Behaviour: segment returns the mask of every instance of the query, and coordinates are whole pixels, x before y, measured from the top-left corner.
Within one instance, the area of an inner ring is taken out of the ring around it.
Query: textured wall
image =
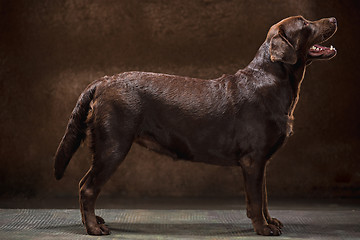
[[[117,1],[113,0],[97,1],[74,0],[10,1],[1,0],[0,5],[0,78],[1,105],[0,118],[0,187],[2,196],[25,195],[38,195],[57,196],[77,194],[77,183],[89,166],[89,152],[85,146],[80,148],[69,165],[64,179],[58,183],[52,176],[52,157],[63,134],[69,116],[80,93],[88,83],[102,76],[130,70],[152,71],[207,78],[215,78],[224,73],[234,73],[250,61],[263,41],[270,26],[285,17],[300,14],[311,20],[333,16],[338,17],[339,31],[330,42],[338,49],[338,57],[328,62],[316,62],[308,69],[301,93],[301,98],[295,113],[295,134],[271,162],[268,175],[269,190],[272,196],[359,196],[360,176],[359,163],[360,159],[359,90],[359,35],[359,1],[294,1],[243,1],[201,0],[187,1],[179,0]],[[103,194],[120,194],[124,196],[237,196],[243,194],[241,169],[178,161],[153,153],[134,145],[129,155],[104,189]]]

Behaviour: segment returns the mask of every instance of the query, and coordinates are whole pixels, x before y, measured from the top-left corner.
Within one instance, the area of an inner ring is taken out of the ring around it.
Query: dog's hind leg
[[[79,189],[81,189],[84,183],[87,179],[91,170],[90,168],[87,173],[84,176],[79,183]],[[85,218],[83,212],[84,212],[83,209],[82,202],[80,198],[79,201],[80,199],[79,203],[81,211],[82,217],[82,223],[85,224],[84,220]],[[104,224],[105,222],[103,218],[99,216],[96,216],[97,223],[100,224]]]
[[[129,123],[127,123],[126,128],[120,127],[121,121],[116,122],[108,121],[94,124],[93,135],[93,162],[91,167],[79,184],[80,188],[79,193],[80,208],[82,215],[82,220],[85,225],[88,234],[93,235],[105,235],[110,234],[108,227],[104,225],[104,221],[101,217],[95,216],[95,203],[102,187],[107,181],[117,168],[118,166],[126,156],[132,144],[134,133],[133,128],[129,127]]]

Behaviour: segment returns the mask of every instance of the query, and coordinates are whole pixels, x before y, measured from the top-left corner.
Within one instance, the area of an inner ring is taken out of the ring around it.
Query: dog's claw
[[[277,226],[270,224],[266,224],[268,225],[263,225],[255,228],[255,230],[258,235],[269,236],[278,236],[282,234],[281,230]]]
[[[102,235],[109,235],[110,233],[110,231],[108,227],[103,224],[100,224],[100,228],[102,231]]]
[[[98,225],[87,228],[87,233],[90,235],[98,235],[96,236],[103,235],[109,235],[110,233],[110,231],[108,227],[103,224],[96,224]]]
[[[278,219],[274,218],[269,218],[271,219],[267,220],[267,223],[273,225],[274,225],[280,229],[283,228],[283,224]]]
[[[87,233],[90,235],[98,235],[96,236],[103,235],[109,235],[110,233],[110,232],[109,228],[105,225],[105,221],[102,217],[98,216],[96,216],[96,224],[92,224],[86,225]]]

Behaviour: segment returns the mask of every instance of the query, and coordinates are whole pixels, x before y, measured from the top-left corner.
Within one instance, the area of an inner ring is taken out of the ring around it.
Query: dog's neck
[[[287,95],[289,99],[289,106],[286,107],[288,114],[292,117],[295,108],[299,97],[300,87],[305,73],[306,65],[305,61],[301,59],[294,65],[288,64],[281,62],[272,62],[270,58],[269,46],[269,42],[265,41],[261,46],[258,51],[254,58],[248,65],[248,66],[238,72],[237,74],[241,72],[250,72],[261,71],[265,73],[264,76],[270,75],[275,77],[268,79],[264,79],[264,81],[271,81],[277,86],[283,86],[284,91],[287,91]]]

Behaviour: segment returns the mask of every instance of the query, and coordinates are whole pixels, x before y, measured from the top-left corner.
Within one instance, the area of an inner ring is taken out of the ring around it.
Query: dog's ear
[[[270,50],[270,58],[272,62],[280,61],[286,63],[290,64],[294,64],[298,61],[297,60],[296,52],[292,44],[285,38],[281,32],[280,30],[278,33],[271,38],[269,52]]]

